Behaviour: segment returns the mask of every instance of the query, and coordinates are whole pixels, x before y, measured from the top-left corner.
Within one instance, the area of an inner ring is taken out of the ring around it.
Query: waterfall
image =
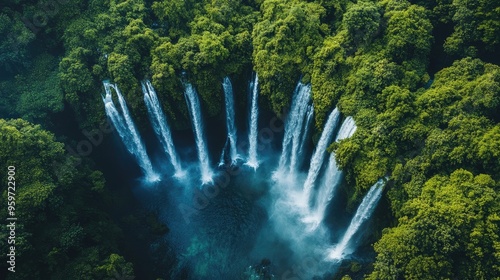
[[[306,139],[305,135],[307,134],[307,129],[310,123],[307,123],[307,118],[309,114],[308,110],[313,110],[313,107],[308,105],[310,101],[311,89],[311,85],[309,84],[305,86],[299,84],[298,104],[297,117],[294,122],[296,126],[297,130],[293,133],[292,140],[292,146],[290,160],[290,165],[289,169],[292,174],[294,174],[300,166],[301,162],[299,156],[304,153],[300,149],[304,147],[302,140]]]
[[[213,173],[210,167],[210,161],[203,130],[203,126],[201,113],[201,109],[198,96],[194,88],[190,83],[185,83],[185,94],[188,107],[192,121],[198,153],[198,156],[200,164],[200,169],[202,177],[202,183],[205,184],[212,182]]]
[[[353,252],[355,248],[349,248],[349,244],[353,237],[358,231],[361,226],[371,215],[375,209],[379,200],[380,200],[385,182],[387,180],[381,179],[371,187],[369,191],[363,199],[350,223],[350,224],[340,242],[328,252],[328,259],[340,261]]]
[[[249,140],[249,148],[248,159],[245,164],[255,169],[258,168],[259,164],[257,157],[257,140],[258,118],[258,75],[256,74],[254,82],[251,84],[252,92],[251,111],[249,127],[250,127]]]
[[[340,128],[335,141],[338,142],[344,139],[346,139],[352,136],[356,130],[357,129],[354,119],[350,116],[345,119]]]
[[[282,173],[287,171],[293,173],[299,168],[301,151],[304,147],[303,143],[307,137],[307,130],[311,121],[313,112],[313,107],[309,104],[311,100],[311,84],[305,85],[299,82],[293,94],[291,109],[286,121],[284,139],[283,137],[282,151],[279,162],[278,173]]]
[[[230,138],[227,138],[225,144],[224,144],[222,152],[220,158],[218,166],[221,167],[225,165],[226,163],[226,150],[228,145],[229,139]]]
[[[301,157],[304,155],[304,151],[306,142],[307,142],[307,138],[309,135],[310,130],[314,113],[314,107],[312,103],[311,105],[309,105],[307,109],[307,113],[306,117],[305,124],[304,132],[300,141],[299,152],[299,157]],[[302,160],[302,158],[298,159]]]
[[[304,186],[304,196],[307,202],[311,201],[310,200],[311,190],[313,188],[324,160],[324,158],[327,152],[326,149],[330,143],[334,131],[335,131],[339,121],[340,113],[336,107],[329,116],[319,140],[314,153],[311,159],[310,166]]]
[[[150,120],[153,126],[155,132],[166,154],[169,156],[171,164],[173,165],[175,172],[174,177],[181,178],[185,176],[186,172],[182,169],[180,161],[175,150],[172,138],[171,131],[168,125],[164,114],[162,110],[156,93],[150,81],[146,80],[146,81],[141,83],[143,94],[144,92],[144,99],[149,115]]]
[[[106,113],[117,130],[123,142],[127,149],[136,159],[139,165],[145,174],[147,181],[158,181],[159,177],[153,170],[151,162],[146,152],[145,146],[142,141],[130,116],[130,114],[125,101],[118,87],[117,86],[106,81],[103,82],[106,94],[103,98]],[[121,109],[121,114],[117,109],[112,99],[112,94],[111,89],[115,90]]]
[[[222,83],[225,95],[226,119],[226,126],[228,135],[231,161],[234,163],[238,158],[236,143],[237,141],[237,132],[235,124],[235,118],[234,103],[233,90],[232,85],[228,77],[225,77]]]
[[[335,190],[341,182],[343,175],[342,171],[338,169],[334,153],[331,153],[329,158],[324,176],[323,181],[316,195],[316,200],[313,206],[314,207],[308,220],[313,223],[313,228],[316,228],[326,215],[326,209],[334,194]],[[356,130],[356,126],[353,118],[349,116],[343,122],[336,137],[335,142],[338,142],[344,139],[351,137]]]
[[[184,189],[168,194],[172,203],[162,204],[162,214],[177,207],[176,200],[181,203],[179,215],[172,221],[180,227],[170,241],[179,241],[179,252],[190,249],[197,232],[189,229],[201,226],[203,231],[234,224],[234,230],[227,231],[242,240],[254,234],[266,234],[264,238],[255,238],[255,248],[268,248],[278,244],[273,252],[267,251],[273,259],[285,258],[282,264],[290,265],[301,257],[312,257],[316,268],[306,271],[292,271],[298,278],[311,279],[334,273],[330,270],[355,252],[363,233],[381,198],[387,180],[382,178],[369,189],[356,210],[349,225],[338,230],[339,236],[335,243],[331,243],[332,233],[328,227],[321,224],[334,195],[342,180],[343,174],[336,163],[335,153],[331,153],[327,159],[327,147],[333,141],[337,142],[352,136],[357,128],[353,118],[348,116],[340,126],[340,114],[337,107],[328,115],[318,142],[308,163],[307,178],[305,172],[305,154],[309,154],[309,147],[314,124],[315,109],[312,100],[312,86],[298,82],[293,94],[290,110],[285,121],[281,155],[269,154],[271,167],[263,163],[264,153],[259,150],[258,133],[259,110],[258,106],[259,90],[258,76],[254,75],[248,91],[249,105],[248,152],[237,149],[237,144],[243,144],[243,138],[237,139],[235,96],[230,79],[226,76],[221,82],[224,91],[227,135],[218,164],[225,167],[218,169],[211,165],[207,136],[220,130],[205,131],[200,97],[191,83],[184,83],[184,93],[192,125],[197,154],[195,167],[190,166],[191,175],[175,149],[171,131],[157,94],[150,81],[146,80],[141,83],[144,100],[152,126],[172,166],[166,169],[175,171],[175,177],[185,175],[189,180],[173,181],[174,185],[190,185],[200,179],[203,184],[218,182],[220,187],[236,187],[235,192],[231,191],[216,199],[219,190],[205,185],[201,190]],[[124,98],[116,85],[108,82],[103,82],[106,91],[103,97],[106,113],[116,128],[126,148],[133,156],[149,181],[159,180],[146,151],[145,146],[133,122]],[[212,202],[212,207],[189,225],[192,206],[183,204],[189,200],[189,196],[193,197],[192,205],[198,210]],[[235,248],[231,240],[209,244],[208,251],[218,246],[229,252]],[[245,164],[253,168],[226,169],[230,163],[242,161],[245,156]],[[282,175],[275,181],[268,180],[269,168],[278,168],[273,175]],[[252,192],[242,198],[240,189],[256,186]],[[250,232],[239,229],[247,224],[254,230]],[[210,234],[206,237],[217,237],[225,232],[217,230],[215,235]],[[254,214],[251,210],[256,207],[260,209]],[[241,216],[247,212],[252,215]],[[220,263],[215,260],[214,265]],[[156,203],[156,198],[151,201]]]

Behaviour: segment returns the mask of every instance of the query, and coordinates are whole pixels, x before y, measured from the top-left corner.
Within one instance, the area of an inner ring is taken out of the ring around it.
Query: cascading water
[[[258,76],[256,73],[254,82],[251,84],[252,92],[251,110],[250,121],[249,128],[250,126],[249,141],[249,150],[247,162],[244,164],[256,169],[257,169],[259,165],[257,154],[257,140],[258,118]]]
[[[344,139],[350,138],[353,135],[357,128],[354,119],[350,116],[346,118],[342,124],[336,137],[335,141],[338,142]]]
[[[299,94],[299,100],[298,100],[300,104],[298,112],[297,111],[299,117],[296,121],[296,126],[299,130],[294,133],[292,137],[292,146],[290,160],[290,165],[289,169],[291,173],[295,173],[300,166],[301,161],[299,157],[303,154],[302,150],[301,150],[304,146],[302,141],[306,139],[303,135],[306,135],[309,124],[307,118],[309,114],[308,110],[313,110],[313,106],[306,105],[310,102],[311,96],[311,85],[302,86],[300,83]]]
[[[300,141],[299,152],[299,159],[302,163],[302,158],[304,154],[305,145],[307,141],[307,138],[309,135],[310,130],[314,113],[314,107],[312,103],[311,105],[309,105],[307,109],[307,113],[305,122],[305,126],[304,131],[302,137]]]
[[[385,180],[381,180],[371,188],[361,203],[344,235],[336,245],[325,248],[331,237],[328,227],[320,226],[332,197],[342,178],[342,173],[336,165],[335,154],[331,153],[325,169],[326,148],[331,142],[339,123],[340,115],[337,107],[331,112],[310,161],[310,166],[304,183],[305,174],[301,170],[303,158],[306,153],[314,116],[314,107],[311,101],[311,85],[298,84],[294,92],[291,109],[285,124],[282,153],[279,160],[279,166],[274,174],[278,180],[267,181],[261,176],[234,175],[234,180],[228,180],[228,184],[240,187],[240,182],[248,191],[253,186],[268,182],[272,184],[267,195],[270,201],[267,215],[256,213],[251,223],[269,223],[261,228],[262,240],[258,239],[252,240],[257,249],[266,251],[280,240],[279,252],[271,257],[283,258],[283,254],[290,253],[290,263],[297,256],[310,256],[317,260],[317,269],[300,274],[300,278],[307,279],[330,272],[332,267],[354,252],[361,227],[372,214],[381,196]],[[154,173],[144,147],[133,124],[124,99],[116,86],[105,82],[106,95],[103,99],[107,114],[115,126],[127,148],[137,159],[149,180],[159,177]],[[213,182],[215,177],[210,165],[209,154],[205,137],[199,97],[191,84],[185,83],[185,95],[192,122],[201,174],[201,180],[204,184]],[[171,134],[154,88],[148,80],[142,83],[145,101],[153,127],[177,174],[182,171],[182,165],[176,153]],[[225,96],[227,137],[219,162],[220,166],[238,159],[233,90],[229,79],[225,78],[222,83]],[[199,219],[193,220],[197,227],[204,227],[207,217],[214,228],[218,228],[218,222],[222,220],[222,228],[229,228],[225,224],[228,217],[233,216],[232,209],[238,213],[237,220],[242,220],[253,211],[243,203],[233,204],[225,197],[222,199],[213,199],[214,211],[205,211]],[[251,84],[251,99],[249,129],[249,150],[246,165],[253,167],[257,175],[269,174],[265,167],[258,170],[259,162],[257,153],[258,105],[258,75]],[[352,117],[347,117],[340,128],[334,141],[339,141],[349,137],[355,132],[356,126]],[[111,96],[111,87],[116,91],[122,110],[117,110]],[[176,233],[183,239],[194,238],[187,229]],[[195,279],[221,279],[221,277],[204,277],[200,273]],[[217,209],[230,209],[229,213],[218,213]],[[209,265],[217,266],[222,261],[214,260]],[[234,246],[234,241],[230,244],[219,243],[223,246]],[[223,196],[232,197],[232,192],[226,192]],[[324,172],[323,178],[319,180],[319,174]],[[255,224],[256,231],[262,225]],[[229,227],[237,229],[239,224]],[[244,168],[241,172],[250,172]],[[180,198],[180,202],[184,203],[184,198]]]
[[[180,161],[175,150],[172,138],[171,131],[168,125],[164,114],[162,110],[156,93],[150,81],[147,80],[141,83],[143,94],[144,92],[144,99],[149,115],[150,120],[152,124],[157,137],[161,143],[164,150],[167,155],[168,155],[172,165],[173,165],[175,172],[174,177],[181,178],[185,176],[186,172],[182,169]]]
[[[386,180],[382,178],[376,183],[371,187],[369,191],[363,199],[356,212],[340,242],[328,251],[328,259],[338,261],[340,262],[342,260],[348,255],[355,251],[355,247],[349,247],[351,241],[353,237],[358,231],[362,224],[367,220],[368,220],[375,209],[381,197],[384,185]]]
[[[225,95],[226,119],[226,126],[228,135],[229,143],[229,147],[231,162],[234,163],[239,157],[237,152],[237,148],[236,144],[237,140],[237,132],[235,124],[234,100],[233,94],[233,90],[232,85],[228,77],[225,77],[223,81],[223,87]]]
[[[229,138],[228,138],[225,143],[223,147],[223,148],[220,158],[218,166],[221,167],[225,165],[226,163],[226,152],[229,140]]]
[[[313,109],[312,105],[309,105],[311,98],[310,94],[311,92],[311,85],[305,85],[299,82],[296,88],[293,96],[291,109],[286,121],[285,128],[285,134],[283,139],[282,150],[277,171],[278,175],[284,172],[295,173],[297,170],[300,162],[299,157],[302,153],[301,151],[304,147],[303,142],[307,138],[303,136],[307,134],[307,128],[310,122],[309,117],[312,118]]]
[[[340,183],[343,175],[341,170],[339,170],[336,163],[335,154],[331,152],[322,183],[316,195],[316,199],[309,217],[308,220],[312,222],[314,229],[323,220],[326,214],[326,209],[334,194],[335,190]],[[353,118],[349,116],[345,119],[340,128],[335,140],[337,142],[352,136],[356,129],[356,126]]]
[[[213,172],[210,167],[210,161],[203,130],[203,124],[201,116],[201,110],[200,106],[199,99],[195,90],[190,83],[185,83],[185,94],[187,102],[188,107],[192,121],[198,153],[199,162],[200,162],[201,179],[203,184],[205,184],[213,182]]]
[[[136,159],[139,165],[145,174],[147,181],[158,181],[159,177],[153,170],[151,162],[148,156],[144,145],[139,135],[131,118],[125,101],[118,87],[117,86],[106,81],[103,82],[106,94],[103,98],[106,113],[117,130],[123,142],[127,149]],[[112,95],[111,88],[115,91],[117,95],[121,110],[121,114],[117,109],[112,99]]]
[[[310,197],[315,183],[327,152],[326,149],[330,143],[334,132],[339,122],[340,114],[336,107],[329,116],[319,140],[314,153],[311,159],[310,167],[308,173],[303,189],[305,198],[307,203],[310,201]]]

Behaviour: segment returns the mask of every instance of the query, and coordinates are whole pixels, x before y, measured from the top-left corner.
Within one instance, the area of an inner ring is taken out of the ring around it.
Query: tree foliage
[[[103,208],[106,192],[103,188],[104,180],[102,173],[89,168],[88,164],[80,164],[77,169],[75,160],[64,152],[63,144],[55,141],[54,135],[44,130],[38,125],[33,125],[21,119],[7,120],[0,119],[0,159],[2,163],[2,169],[7,170],[7,166],[15,166],[15,190],[16,244],[16,274],[8,274],[7,279],[97,279],[100,264],[108,254],[118,249],[116,240],[120,235],[120,230],[114,223],[109,222],[110,218]],[[2,204],[7,205],[7,189],[3,189],[1,199]],[[7,253],[9,244],[2,242],[0,247]],[[8,216],[7,211],[2,211],[0,216],[4,221]],[[0,235],[7,240],[4,230]]]
[[[53,113],[62,111],[64,106],[63,101],[63,96],[57,73],[57,62],[54,57],[46,56],[39,56],[33,64],[32,68],[26,75],[18,76],[16,82],[17,88],[20,92],[20,96],[15,110],[20,114],[23,119],[34,122],[47,123],[47,116]]]
[[[183,90],[179,78],[184,75],[184,79],[194,84],[201,96],[201,100],[210,117],[221,113],[223,104],[222,87],[213,87],[214,82],[218,84],[226,75],[235,75],[240,73],[249,66],[251,57],[251,41],[252,27],[257,17],[254,8],[239,1],[226,0],[218,1],[204,1],[195,4],[188,1],[165,3],[153,3],[153,8],[160,18],[169,19],[166,24],[175,29],[168,38],[153,50],[153,62],[151,66],[153,81],[160,92],[168,92],[170,103],[181,102]],[[182,120],[172,107],[167,107],[167,111],[178,123]],[[167,12],[171,10],[179,11],[191,7],[187,13]],[[185,121],[188,116],[185,108],[180,111]],[[182,24],[172,24],[172,22],[178,23],[183,22]]]
[[[321,20],[325,13],[324,8],[319,4],[292,0],[288,1],[266,0],[261,4],[262,18],[255,25],[252,36],[254,69],[259,74],[261,94],[269,97],[274,111],[279,113],[290,104],[292,91],[301,74],[309,74],[312,58],[322,40],[322,35],[326,30],[326,26],[322,25]],[[304,77],[307,82],[308,77]]]
[[[462,55],[476,55],[482,44],[486,45],[486,50],[491,51],[500,44],[500,3],[493,1],[472,1],[459,0],[451,2],[451,20],[454,24],[454,32],[446,40],[444,46],[446,51],[453,54]]]
[[[374,272],[367,279],[451,279],[459,277],[465,279],[497,279],[500,272],[500,249],[498,245],[500,241],[499,231],[500,221],[498,214],[500,205],[498,197],[498,184],[488,175],[482,174],[475,176],[469,171],[461,169],[455,171],[449,176],[436,175],[424,184],[421,195],[408,201],[403,208],[398,227],[386,230],[383,236],[374,246],[378,254]]]

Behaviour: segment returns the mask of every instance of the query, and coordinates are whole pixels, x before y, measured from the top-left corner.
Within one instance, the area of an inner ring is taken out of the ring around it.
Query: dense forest
[[[374,182],[387,175],[390,181],[382,198],[386,206],[374,219],[384,221],[372,227],[370,238],[373,255],[369,263],[348,262],[332,277],[338,279],[500,279],[500,2],[493,0],[307,0],[47,0],[2,0],[0,8],[0,159],[2,186],[0,220],[6,222],[8,199],[7,182],[8,166],[15,166],[16,174],[16,273],[8,272],[8,231],[4,225],[0,233],[1,279],[169,279],[172,254],[155,255],[147,245],[172,230],[167,222],[160,221],[154,209],[142,208],[132,192],[106,172],[105,161],[99,154],[105,145],[110,145],[113,128],[108,122],[102,101],[104,79],[117,83],[127,101],[139,131],[147,133],[149,126],[141,92],[141,81],[151,79],[173,131],[190,129],[190,115],[184,99],[184,83],[187,79],[197,88],[205,119],[217,119],[224,115],[224,96],[219,82],[229,75],[239,92],[245,92],[253,71],[259,75],[259,105],[273,115],[286,115],[297,81],[311,85],[314,108],[314,128],[313,141],[317,142],[330,111],[336,106],[344,116],[353,116],[358,129],[351,137],[332,144],[328,148],[345,174],[343,187],[348,211],[353,211]],[[276,279],[266,271],[258,271],[244,279]],[[236,96],[237,112],[246,110],[245,97]],[[89,149],[78,144],[86,137],[97,141]],[[141,248],[130,249],[130,242]]]

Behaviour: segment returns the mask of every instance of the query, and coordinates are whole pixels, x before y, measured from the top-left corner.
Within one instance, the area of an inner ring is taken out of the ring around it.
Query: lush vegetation
[[[64,144],[55,141],[54,135],[44,130],[38,125],[33,125],[21,119],[8,120],[0,120],[2,167],[7,171],[7,166],[15,166],[18,176],[16,175],[15,216],[18,220],[15,239],[17,262],[15,279],[80,279],[103,278],[111,275],[115,271],[133,276],[130,264],[125,262],[122,257],[112,253],[117,251],[117,241],[121,233],[119,228],[110,221],[110,217],[102,207],[110,199],[105,188],[105,181],[101,172],[93,170],[86,164],[78,164],[75,158],[64,155]],[[4,220],[9,217],[7,211],[2,211],[0,217]],[[6,252],[9,244],[2,242],[1,249]],[[2,202],[6,202],[7,190],[4,189]],[[2,238],[7,241],[7,235],[2,232]]]
[[[60,141],[76,140],[58,129],[59,118],[71,113],[80,129],[93,129],[106,122],[101,104],[102,80],[110,79],[119,84],[141,129],[146,126],[146,114],[140,92],[140,81],[149,77],[155,86],[168,117],[177,128],[189,126],[187,110],[184,104],[182,82],[186,79],[195,84],[201,96],[205,115],[212,117],[222,114],[223,98],[219,80],[228,75],[242,86],[254,70],[258,73],[263,104],[279,115],[289,106],[295,83],[300,80],[312,83],[316,128],[320,131],[330,110],[337,105],[344,115],[353,115],[359,128],[353,137],[329,147],[346,173],[348,201],[353,206],[377,179],[388,174],[392,182],[385,195],[392,211],[391,227],[384,229],[374,246],[377,256],[373,265],[364,269],[367,279],[499,279],[500,271],[500,66],[500,5],[499,1],[343,0],[201,0],[84,0],[52,1],[53,6],[32,0],[4,0],[0,6],[0,158],[3,167],[15,163],[18,170],[31,170],[19,179],[19,215],[24,221],[18,237],[21,257],[26,259],[18,279],[41,279],[51,274],[56,279],[102,278],[133,275],[132,265],[119,254],[120,227],[108,219],[105,205],[109,189],[101,172],[92,168],[92,159],[77,166]],[[7,194],[3,190],[1,204],[5,205]]]

